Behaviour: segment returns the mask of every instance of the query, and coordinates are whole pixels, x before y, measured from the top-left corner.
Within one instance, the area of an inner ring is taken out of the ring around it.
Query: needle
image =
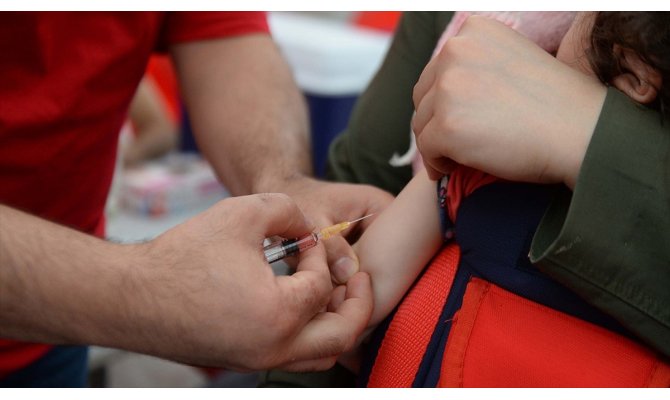
[[[313,247],[321,240],[326,240],[350,227],[353,224],[371,216],[375,214],[370,214],[363,217],[350,221],[346,221],[322,229],[318,232],[313,232],[298,238],[286,239],[272,243],[264,247],[264,254],[269,264],[280,260],[290,255],[296,254]]]

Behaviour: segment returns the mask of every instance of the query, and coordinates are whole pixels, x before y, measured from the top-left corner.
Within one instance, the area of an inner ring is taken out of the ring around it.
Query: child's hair
[[[625,71],[620,62],[619,53],[615,51],[615,45],[635,51],[641,60],[657,70],[662,75],[662,82],[661,87],[657,88],[658,96],[649,106],[661,111],[662,115],[666,118],[670,117],[670,63],[670,12],[598,12],[595,19],[591,36],[591,49],[587,52],[590,63],[599,79],[604,83],[610,83],[614,77]]]

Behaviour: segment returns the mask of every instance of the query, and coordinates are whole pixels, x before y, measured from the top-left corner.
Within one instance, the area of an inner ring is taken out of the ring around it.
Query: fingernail
[[[336,261],[333,265],[332,269],[333,275],[339,283],[343,283],[347,282],[349,278],[355,274],[358,270],[358,266],[352,258],[348,257],[342,257]]]

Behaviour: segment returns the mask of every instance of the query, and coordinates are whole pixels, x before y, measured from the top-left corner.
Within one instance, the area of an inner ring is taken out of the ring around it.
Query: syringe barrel
[[[280,260],[288,256],[294,255],[313,247],[318,243],[319,238],[314,232],[299,238],[287,239],[272,243],[264,247],[264,253],[268,263],[272,263]]]

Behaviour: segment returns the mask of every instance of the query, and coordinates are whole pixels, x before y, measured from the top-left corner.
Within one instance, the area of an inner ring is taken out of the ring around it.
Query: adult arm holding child
[[[419,148],[431,178],[449,171],[453,161],[511,180],[545,183],[564,183],[568,188],[553,202],[537,230],[531,249],[531,258],[542,270],[618,320],[654,347],[669,355],[670,315],[669,269],[670,213],[668,169],[669,127],[658,112],[641,107],[613,87],[608,88],[544,53],[535,45],[499,23],[481,18],[470,18],[461,31],[427,67],[415,88],[414,99],[417,111],[414,127]],[[640,84],[628,88],[634,94],[648,82],[636,75],[630,82]]]

